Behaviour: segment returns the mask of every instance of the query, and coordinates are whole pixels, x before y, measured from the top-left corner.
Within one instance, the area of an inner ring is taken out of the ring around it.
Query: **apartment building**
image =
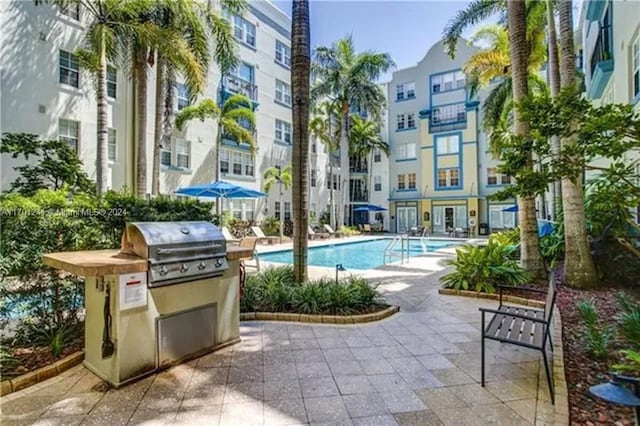
[[[514,204],[513,200],[497,203],[487,201],[486,196],[497,191],[500,187],[510,184],[510,177],[499,175],[496,171],[498,162],[490,156],[485,135],[480,130],[481,111],[480,104],[487,91],[481,91],[475,98],[470,98],[462,66],[476,50],[463,40],[458,43],[456,56],[453,60],[445,53],[442,41],[433,45],[422,60],[415,66],[394,72],[388,87],[389,107],[389,139],[392,151],[389,163],[389,209],[391,217],[391,232],[405,232],[413,227],[425,226],[436,234],[458,227],[468,228],[477,233],[481,222],[495,229],[515,226],[515,213],[502,210]]]
[[[269,1],[252,1],[244,16],[227,16],[233,24],[241,66],[227,75],[222,75],[216,65],[211,66],[208,77],[209,85],[199,99],[210,98],[222,102],[234,93],[243,93],[251,99],[255,108],[257,153],[252,157],[247,146],[239,145],[224,134],[218,165],[213,164],[217,123],[213,120],[193,121],[182,131],[174,131],[170,146],[164,146],[161,155],[160,192],[168,195],[180,187],[210,182],[215,179],[215,167],[219,167],[221,179],[258,190],[262,189],[262,175],[271,166],[283,167],[291,161],[292,127],[290,72],[290,18]],[[74,53],[82,44],[89,18],[81,9],[73,7],[60,8],[52,5],[37,5],[31,1],[0,2],[2,32],[1,47],[2,59],[0,97],[0,131],[36,133],[45,139],[64,139],[77,151],[90,177],[95,178],[96,140],[96,107],[93,76],[81,67]],[[109,111],[108,184],[111,189],[135,188],[135,154],[133,136],[133,89],[127,70],[109,67],[108,78]],[[266,199],[225,200],[223,208],[237,218],[260,220],[267,216],[291,218],[290,191],[284,190],[283,205],[279,202],[279,189],[276,185]],[[328,156],[323,146],[310,140],[310,210],[318,217],[326,210],[329,202],[326,178],[328,174]],[[147,131],[148,173],[147,193],[151,191],[155,72],[153,66],[149,73],[149,89]],[[2,155],[2,189],[6,190],[15,178],[16,160]],[[184,85],[178,84],[175,101],[176,112],[190,104]]]

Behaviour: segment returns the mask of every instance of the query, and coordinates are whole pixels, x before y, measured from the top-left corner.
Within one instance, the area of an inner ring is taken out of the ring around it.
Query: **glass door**
[[[448,231],[455,227],[454,214],[454,208],[452,207],[446,207],[444,208],[445,216],[445,229]]]
[[[432,221],[433,233],[446,233],[445,222],[445,215],[444,207],[440,206],[433,206],[433,216]]]
[[[407,214],[406,207],[398,207],[397,210],[397,215],[396,232],[398,233],[402,233],[407,232]]]
[[[409,230],[414,227],[417,227],[417,208],[415,207],[408,207],[407,210],[407,218],[408,230]]]

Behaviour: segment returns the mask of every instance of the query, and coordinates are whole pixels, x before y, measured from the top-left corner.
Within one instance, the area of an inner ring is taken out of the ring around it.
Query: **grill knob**
[[[183,273],[187,272],[188,268],[189,270],[189,265],[186,263],[182,263],[184,264],[181,264],[180,268],[180,272]]]
[[[222,259],[216,259],[215,264],[216,267],[221,267],[223,263]]]
[[[206,268],[206,266],[205,262],[200,262],[197,267],[199,269],[197,270],[202,270]]]
[[[168,272],[168,271],[167,267],[163,265],[158,270],[159,275],[163,276],[167,274]]]

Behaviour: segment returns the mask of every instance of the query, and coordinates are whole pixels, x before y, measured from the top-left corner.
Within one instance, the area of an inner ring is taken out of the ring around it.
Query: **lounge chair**
[[[371,233],[371,225],[369,224],[363,224],[363,232],[367,233]]]
[[[344,233],[340,231],[334,231],[332,227],[330,225],[326,224],[323,225],[324,230],[330,234],[330,236],[336,237],[339,238],[344,236]]]
[[[259,271],[260,271],[260,266],[259,257],[258,253],[256,249],[256,245],[259,238],[255,237],[245,237],[240,241],[239,246],[242,248],[247,248],[251,249],[252,253],[251,257],[242,258],[240,259],[245,267],[252,267]],[[255,264],[246,264],[246,260],[255,260]]]
[[[320,239],[325,239],[330,237],[330,234],[328,233],[316,233],[309,225],[308,229],[308,233],[309,239],[313,240]]]
[[[256,226],[252,226],[251,229],[255,236],[259,238],[259,242],[265,241],[266,243],[271,245],[272,244],[279,242],[279,237],[275,236],[266,236],[260,227]]]
[[[227,243],[227,244],[234,245],[238,245],[238,244],[241,240],[234,238],[232,234],[230,232],[227,227],[223,227],[222,226],[221,231]]]

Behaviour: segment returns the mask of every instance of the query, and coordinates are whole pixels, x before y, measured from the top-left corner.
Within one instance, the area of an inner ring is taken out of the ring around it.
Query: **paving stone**
[[[287,399],[294,399],[301,398],[302,396],[300,385],[298,379],[287,379],[285,380],[264,382],[264,400],[267,401]]]
[[[292,339],[315,338],[315,334],[310,327],[300,326],[288,326],[289,338]]]
[[[338,337],[328,337],[324,338],[318,338],[317,340],[319,347],[323,349],[344,348],[348,347],[346,343],[342,338]]]
[[[311,423],[318,422],[335,422],[350,418],[341,397],[337,396],[306,398],[305,397],[304,402],[308,418]]]
[[[462,407],[466,406],[465,401],[460,399],[447,388],[436,388],[434,389],[427,389],[416,391],[417,396],[426,404],[429,409],[433,410],[454,407]]]
[[[472,409],[466,406],[456,407],[440,408],[433,410],[442,424],[446,426],[477,426],[481,418],[475,415]],[[482,422],[483,425],[487,423]]]
[[[345,339],[346,343],[349,348],[358,348],[373,347],[373,345],[369,339],[367,337],[363,336],[364,337],[349,337]]]
[[[416,411],[401,413],[394,414],[394,419],[399,426],[441,426],[442,424],[436,415],[432,411],[428,410],[422,410],[420,411]]]
[[[298,350],[315,349],[320,347],[318,341],[314,338],[309,338],[307,339],[291,339],[291,347],[294,351]]]
[[[352,351],[353,357],[357,360],[369,360],[384,359],[384,354],[380,348],[369,347],[367,348],[351,348],[351,353]]]
[[[263,394],[264,384],[261,382],[243,382],[245,383],[228,384],[226,387],[224,397],[223,404],[235,404],[240,403],[262,401],[263,399]]]
[[[181,408],[178,412],[175,418],[175,422],[178,424],[187,425],[218,425],[220,421],[220,417],[222,409],[222,405],[211,405],[209,406],[190,408]],[[110,423],[114,425],[118,423]]]
[[[28,425],[33,426],[77,426],[83,424],[91,424],[87,417],[83,415],[74,415],[76,416],[54,417],[43,417],[31,420],[14,421],[10,420],[6,421],[4,419],[0,420],[0,424],[4,426],[18,426],[16,425],[24,426]],[[101,423],[99,424],[103,425],[106,423]]]
[[[334,396],[339,395],[339,391],[335,381],[332,377],[320,378],[304,379],[300,380],[300,385],[303,398],[326,396]]]
[[[476,381],[470,376],[461,370],[457,368],[451,368],[449,369],[440,369],[432,370],[431,372],[439,381],[448,386],[475,383]]]
[[[306,424],[307,417],[303,399],[288,399],[284,400],[272,401],[264,404],[264,425],[277,426],[291,425]]]
[[[352,421],[355,426],[397,426],[398,424],[394,418],[390,413],[385,415],[371,416],[365,417],[353,418]]]
[[[416,360],[429,370],[444,369],[454,368],[456,366],[444,356],[440,354],[430,354],[428,355],[416,356]]]
[[[376,360],[364,360],[358,361],[365,375],[373,375],[388,374],[396,372],[395,371],[392,366],[387,360],[383,359]]]
[[[41,395],[28,395],[15,399],[9,400],[3,399],[1,407],[3,416],[8,420],[30,419],[39,417],[54,404],[60,400],[60,397]]]
[[[150,425],[174,425],[178,409],[163,409],[159,407],[152,408],[144,407],[139,407],[134,413],[130,419],[128,424],[137,425],[141,424]]]
[[[334,377],[343,376],[354,376],[363,375],[364,373],[360,365],[357,361],[335,361],[333,362],[329,362],[329,366],[332,373]]]
[[[461,400],[466,402],[469,405],[482,405],[499,403],[499,400],[492,394],[479,384],[469,384],[465,385],[453,386],[447,388],[451,393]]]
[[[532,424],[536,421],[536,398],[526,399],[507,402],[505,404],[515,412],[526,421]]]
[[[344,395],[342,398],[348,413],[351,418],[363,417],[367,416],[388,414],[389,412],[380,396],[375,393],[369,393],[365,394],[360,394]]]
[[[415,356],[418,355],[424,355],[437,353],[435,348],[429,344],[419,343],[411,343],[413,344],[404,345],[404,347],[410,354]]]
[[[500,404],[482,405],[472,408],[477,418],[482,418],[484,423],[488,424],[522,426],[527,426],[533,424],[527,421],[506,405],[499,403]]]
[[[328,364],[325,362],[301,362],[296,364],[296,368],[298,376],[301,379],[321,377],[327,377],[332,376]]]
[[[264,411],[262,402],[249,402],[251,403],[230,404],[226,404],[222,406],[220,418],[220,425],[241,425],[262,426],[264,422]]]
[[[422,401],[413,391],[399,390],[399,391],[379,393],[391,413],[397,413],[424,410],[426,407]]]
[[[227,382],[228,383],[259,382],[264,380],[264,367],[262,366],[252,365],[254,366],[236,367],[230,367]]]
[[[383,392],[401,390],[405,390],[409,389],[408,384],[399,375],[394,373],[395,374],[378,375],[368,376],[369,380],[372,384],[377,392]]]
[[[68,416],[85,414],[89,413],[104,395],[103,393],[91,392],[92,393],[70,394],[65,395],[64,398],[51,405],[47,411],[42,415],[46,417]]]
[[[323,353],[325,358],[328,362],[337,361],[351,361],[356,359],[353,354],[351,350],[345,346],[344,348],[337,348],[323,349]]]
[[[364,376],[351,376],[335,377],[336,382],[339,390],[342,395],[362,393],[370,393],[375,392],[375,389],[371,383],[368,379],[368,377],[363,375]]]
[[[491,382],[487,383],[485,388],[500,400],[505,402],[517,400],[534,398],[535,394],[531,391],[523,388],[517,385],[512,381],[499,381],[497,382]]]
[[[291,351],[269,351],[263,353],[263,361],[265,368],[269,365],[281,363],[294,363],[293,352]]]
[[[294,361],[297,363],[320,362],[324,362],[325,360],[323,353],[320,349],[308,349],[304,350],[294,350],[293,353]]]
[[[298,375],[297,374],[296,364],[292,362],[286,362],[284,363],[265,364],[264,369],[264,374],[263,376],[265,381],[275,381],[289,379],[297,379]]]

